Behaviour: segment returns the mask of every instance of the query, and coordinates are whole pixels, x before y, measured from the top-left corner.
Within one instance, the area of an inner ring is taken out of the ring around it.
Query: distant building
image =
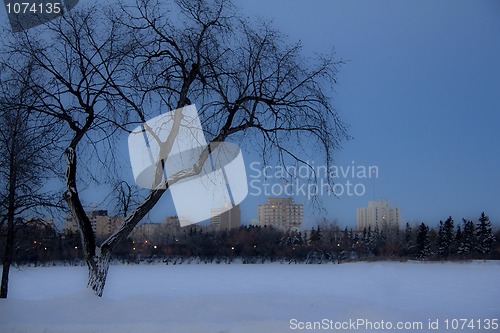
[[[258,221],[260,226],[271,226],[286,230],[299,230],[303,220],[303,205],[294,203],[292,198],[267,198],[267,203],[258,205]]]
[[[142,223],[137,225],[132,231],[130,236],[132,240],[136,243],[148,243],[154,245],[159,245],[172,240],[179,236],[183,235],[186,231],[186,229],[183,229],[180,225],[179,218],[176,216],[166,216],[164,223]]]
[[[227,230],[235,229],[241,227],[241,212],[240,207],[241,206],[237,205],[231,208],[231,203],[226,202],[224,207],[220,208],[215,208],[211,210],[211,224],[216,231]]]
[[[92,211],[91,211],[87,214],[92,218],[94,218],[100,216],[108,216],[108,211],[106,210],[94,210]]]
[[[97,239],[103,239],[111,235],[119,226],[122,222],[122,217],[118,216],[108,216],[108,210],[94,210],[87,213],[91,223],[93,231]],[[75,219],[70,215],[65,218],[64,225],[64,230],[75,232],[79,230],[78,225]]]
[[[112,234],[120,225],[122,222],[122,218],[119,216],[108,216],[108,210],[96,210],[90,212],[90,219],[92,224],[92,228],[95,234],[97,239],[101,239],[106,238]]]
[[[372,231],[377,225],[380,229],[388,227],[395,227],[400,228],[400,209],[396,207],[390,207],[387,201],[368,201],[368,207],[362,208],[357,208],[357,227],[360,232],[365,228],[371,227]]]

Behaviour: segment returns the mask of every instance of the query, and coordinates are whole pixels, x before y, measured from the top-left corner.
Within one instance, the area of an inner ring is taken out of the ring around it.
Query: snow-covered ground
[[[85,291],[86,267],[47,267],[12,269],[9,299],[0,301],[0,332],[111,332],[115,333],[138,332],[213,332],[217,333],[248,332],[383,332],[438,332],[428,328],[430,319],[433,324],[439,319],[439,332],[445,332],[445,320],[468,318],[484,323],[489,319],[500,319],[500,262],[450,263],[385,262],[381,263],[352,263],[337,265],[286,265],[275,264],[253,265],[234,264],[186,265],[137,265],[111,267],[103,298],[98,298]],[[315,323],[324,329],[300,330]],[[468,328],[462,332],[478,332],[477,323],[475,329]],[[399,323],[413,328],[397,329]],[[346,330],[335,330],[335,324],[339,328],[343,325]],[[361,326],[352,326],[353,321]],[[387,329],[390,323],[392,330]]]

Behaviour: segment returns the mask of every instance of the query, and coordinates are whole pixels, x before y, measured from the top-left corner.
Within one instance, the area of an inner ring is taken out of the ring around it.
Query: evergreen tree
[[[320,243],[322,237],[322,233],[320,228],[318,225],[316,229],[312,228],[310,234],[310,242],[313,244]]]
[[[451,216],[443,223],[441,220],[438,233],[438,252],[441,257],[447,259],[452,252],[453,248],[454,240],[454,222]]]
[[[342,250],[346,250],[350,248],[351,246],[350,242],[349,231],[347,227],[344,230],[343,234],[342,243]]]
[[[454,247],[453,251],[456,253],[460,253],[460,247],[462,243],[462,239],[463,235],[462,230],[460,225],[458,225],[455,237]]]
[[[458,248],[458,253],[464,255],[469,254],[473,252],[476,245],[476,240],[474,223],[469,220],[463,219],[463,228],[460,241],[456,240],[459,243]]]
[[[318,224],[316,232],[316,236],[317,242],[320,242],[321,244],[322,240],[322,232],[319,225]]]
[[[378,237],[380,233],[380,229],[379,228],[378,223],[376,223],[375,228],[373,232],[374,237]]]
[[[376,233],[376,229],[374,230],[373,230],[370,225],[369,230],[369,236],[368,243],[370,251],[373,254],[375,254],[376,245],[377,237]]]
[[[483,212],[480,217],[476,228],[477,248],[478,252],[482,254],[489,254],[492,250],[492,245],[495,239],[493,232],[492,233],[491,223],[488,216]]]
[[[417,254],[417,258],[421,260],[425,260],[425,259],[429,254],[430,256],[430,249],[429,228],[423,223],[421,223],[417,230],[416,242]]]
[[[368,241],[368,231],[366,227],[363,228],[362,238],[361,240],[363,245],[367,245]]]
[[[379,253],[380,241],[380,230],[378,224],[379,223],[377,223],[372,233],[371,234],[370,245],[372,250],[375,255],[378,255]]]
[[[371,230],[372,229],[364,227],[362,236],[361,241],[362,246],[364,250],[367,254],[371,252],[370,246]]]
[[[414,245],[414,240],[412,236],[412,229],[409,223],[406,223],[406,226],[403,238],[404,245],[403,243],[404,253],[406,255],[410,255],[415,244]]]
[[[359,244],[359,238],[358,233],[353,233],[353,238],[352,242],[353,246],[357,246],[355,245]]]
[[[379,252],[380,253],[382,249],[386,246],[388,238],[387,232],[384,232],[384,230],[380,230],[379,234],[378,239],[377,245]]]

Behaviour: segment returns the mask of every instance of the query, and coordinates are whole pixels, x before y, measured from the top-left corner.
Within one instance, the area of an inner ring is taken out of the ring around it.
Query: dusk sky
[[[257,0],[237,2],[246,16],[272,20],[274,26],[289,37],[290,42],[301,40],[305,57],[320,53],[328,54],[334,49],[336,57],[347,62],[340,69],[334,95],[334,104],[344,122],[348,124],[352,140],[345,142],[334,158],[338,166],[378,167],[378,178],[347,180],[364,185],[366,192],[363,196],[322,196],[322,202],[327,211],[329,220],[337,219],[340,226],[354,227],[356,222],[356,208],[367,206],[368,201],[386,199],[392,205],[400,208],[403,223],[424,222],[434,226],[451,215],[458,224],[465,218],[476,220],[484,210],[496,225],[500,224],[500,64],[500,3],[496,1],[441,1],[433,2],[385,1],[345,1]],[[266,202],[264,197],[249,195],[242,204],[242,223],[257,217],[257,204]],[[315,209],[302,194],[293,198],[306,206],[305,226],[312,226],[319,218],[310,213]],[[259,160],[248,151],[244,151],[247,165]],[[151,216],[158,219],[164,214],[158,210]],[[247,176],[255,175],[251,168],[247,168]],[[345,184],[346,179],[339,179],[340,183]]]
[[[241,8],[241,14],[250,18],[260,17],[272,21],[274,26],[289,37],[290,42],[301,40],[306,58],[318,53],[329,54],[334,49],[336,59],[345,61],[338,74],[338,85],[334,87],[333,102],[353,139],[343,142],[342,150],[335,152],[334,161],[339,166],[378,167],[378,178],[348,180],[362,185],[366,192],[361,196],[321,196],[330,220],[337,219],[340,226],[356,226],[356,208],[366,206],[369,200],[387,199],[392,205],[400,208],[403,222],[425,222],[433,226],[450,215],[459,223],[463,217],[476,220],[484,210],[496,225],[500,224],[500,62],[500,1],[398,1],[260,0],[246,1],[240,0],[235,3]],[[249,195],[242,204],[242,223],[257,217],[257,204],[265,202],[265,197]],[[150,216],[151,221],[162,222],[165,215],[174,215],[171,198],[168,194]],[[311,226],[318,218],[310,214],[313,209],[306,197],[300,195],[293,198],[306,206],[306,226]],[[247,166],[258,160],[250,151],[243,151]],[[247,176],[252,176],[252,169],[247,168]],[[345,183],[346,179],[339,179],[337,183]],[[6,15],[2,11],[0,18],[5,19]]]
[[[355,207],[365,207],[368,200],[388,199],[391,204],[400,208],[404,222],[423,221],[432,225],[450,215],[458,222],[463,218],[476,218],[484,210],[497,225],[500,221],[500,4],[496,1],[312,1],[289,0],[271,1],[257,0],[249,2],[239,1],[250,18],[256,15],[273,20],[274,25],[293,40],[301,40],[307,53],[329,53],[334,47],[337,57],[348,61],[340,70],[334,97],[334,103],[343,120],[349,125],[349,134],[353,137],[334,158],[338,165],[376,165],[379,169],[378,179],[365,179],[366,193],[363,197],[323,197],[331,219],[338,218],[340,225],[355,225]],[[248,197],[243,206],[250,211],[256,200]],[[299,202],[305,202],[304,198],[295,198]]]

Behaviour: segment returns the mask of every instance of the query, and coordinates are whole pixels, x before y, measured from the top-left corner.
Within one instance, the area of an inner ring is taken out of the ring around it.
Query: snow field
[[[27,267],[11,271],[9,299],[0,301],[0,332],[42,332],[46,333],[73,332],[173,332],[178,333],[193,332],[236,333],[257,332],[304,332],[312,330],[292,329],[290,320],[294,319],[298,322],[316,322],[326,319],[338,322],[361,319],[376,322],[423,322],[423,330],[403,332],[436,332],[427,328],[428,320],[462,318],[476,319],[500,318],[500,262],[449,263],[381,262],[377,263],[350,263],[338,265],[293,265],[283,264],[245,265],[241,264],[177,265],[120,265],[111,267],[103,297],[97,298],[84,289],[87,274],[86,267]],[[377,332],[377,330],[359,329],[355,332]],[[327,328],[320,331],[339,332]]]

